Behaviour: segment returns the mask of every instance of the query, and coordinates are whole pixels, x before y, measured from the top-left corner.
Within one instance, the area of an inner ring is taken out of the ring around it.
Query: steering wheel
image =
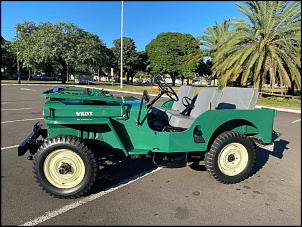
[[[169,98],[175,101],[178,101],[179,99],[177,95],[171,86],[167,84],[165,80],[163,79],[161,75],[157,75],[159,76],[156,76],[156,80],[162,92],[166,93]]]

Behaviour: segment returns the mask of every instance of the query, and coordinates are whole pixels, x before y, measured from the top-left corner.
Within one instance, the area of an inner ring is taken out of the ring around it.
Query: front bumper
[[[43,124],[37,124],[40,122],[37,122],[33,127],[33,132],[19,145],[18,150],[18,156],[22,156],[27,152],[25,151],[30,150],[31,153],[35,153],[36,150],[41,146],[43,142],[41,140],[37,140],[37,139],[40,135],[45,139],[47,136],[47,129],[42,129]]]

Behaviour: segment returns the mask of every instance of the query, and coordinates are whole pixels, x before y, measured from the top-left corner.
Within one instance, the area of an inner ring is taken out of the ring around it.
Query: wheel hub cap
[[[234,154],[230,154],[228,157],[228,162],[232,162],[236,159],[235,158]]]
[[[59,168],[59,173],[65,175],[63,174],[68,174],[66,173],[71,172],[72,174],[73,170],[72,166],[68,163],[62,162],[62,164]]]
[[[64,189],[72,188],[78,185],[84,179],[85,171],[85,166],[80,156],[71,150],[67,149],[59,149],[54,151],[48,155],[44,162],[43,169],[46,178],[53,186]]]
[[[234,176],[241,173],[245,168],[247,166],[248,160],[248,153],[246,149],[242,144],[238,143],[230,143],[223,148],[219,154],[218,159],[218,166],[221,171],[226,175],[230,176]]]

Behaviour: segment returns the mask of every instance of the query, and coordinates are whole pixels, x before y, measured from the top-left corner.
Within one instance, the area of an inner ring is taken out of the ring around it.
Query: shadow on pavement
[[[138,176],[152,171],[158,167],[152,162],[152,158],[146,158],[124,159],[111,158],[113,159],[102,161],[100,164],[101,168],[98,175],[95,183],[92,188],[87,195],[94,194],[107,190],[113,187],[117,187],[119,185],[124,184],[134,179]]]

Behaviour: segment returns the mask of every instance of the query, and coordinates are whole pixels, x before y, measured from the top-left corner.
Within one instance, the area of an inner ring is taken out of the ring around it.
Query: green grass
[[[282,100],[277,99],[277,97],[273,96],[267,96],[263,95],[263,97],[258,99],[257,104],[258,105],[264,105],[273,106],[288,107],[301,108],[301,100],[299,99],[289,98],[285,98]]]
[[[281,94],[281,89],[279,88],[275,89],[273,91],[274,94]],[[263,88],[262,91],[264,92],[271,93],[271,90],[266,88]],[[297,96],[301,96],[300,92],[297,90],[295,90],[294,95]],[[283,90],[283,94],[285,94],[286,93],[284,88]]]
[[[262,98],[258,98],[257,105],[263,105],[281,107],[286,107],[301,108],[301,99],[288,98],[284,98],[283,100],[276,99],[279,97],[266,95],[263,94]],[[102,83],[98,85],[89,85],[89,86],[98,88],[109,89],[120,90],[127,91],[138,92],[142,94],[144,90],[146,90],[151,94],[156,94],[154,93],[156,92],[152,91],[153,86],[148,85],[150,84],[145,84],[133,85],[123,84],[123,88],[121,89],[119,82],[112,85],[109,81],[108,83]],[[22,83],[46,83],[61,84],[61,81],[32,81],[22,80],[21,84]],[[196,87],[196,94],[198,94],[201,89],[205,89],[208,87]],[[177,94],[179,87],[180,89],[180,85],[171,87],[175,90]],[[67,87],[70,84],[74,84],[74,81],[69,81],[65,83]],[[281,89],[274,89],[274,93],[281,93]],[[12,80],[1,80],[1,83],[6,82],[12,82]],[[266,92],[269,92],[269,90],[264,90],[262,91]],[[13,82],[17,83],[17,81],[13,79]],[[218,87],[213,87],[216,88]]]

